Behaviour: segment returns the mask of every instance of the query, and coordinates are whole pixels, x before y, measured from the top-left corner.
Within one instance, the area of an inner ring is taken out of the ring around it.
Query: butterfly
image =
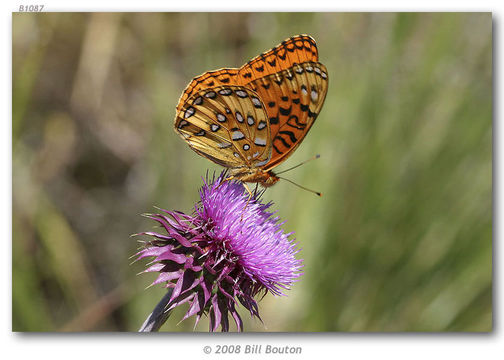
[[[298,35],[287,39],[275,47],[254,58],[239,68],[227,68],[207,72],[193,79],[185,89],[177,105],[174,129],[195,152],[218,164],[230,169],[231,178],[245,182],[258,183],[265,187],[273,185],[280,179],[272,170],[287,159],[300,144],[312,126],[323,105],[328,89],[328,73],[326,67],[318,61],[318,52],[315,40],[307,35]]]

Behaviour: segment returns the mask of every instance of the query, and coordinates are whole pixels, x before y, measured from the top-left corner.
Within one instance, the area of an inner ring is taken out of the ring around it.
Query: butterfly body
[[[264,187],[269,187],[273,185],[280,180],[278,176],[271,170],[265,171],[261,169],[253,168],[246,168],[244,169],[233,169],[231,172],[231,177],[235,178],[244,182],[257,183],[261,184]]]
[[[256,57],[238,69],[224,69],[207,72],[193,79],[184,91],[179,101],[174,126],[176,133],[180,135],[194,151],[214,162],[230,169],[232,177],[245,182],[258,183],[265,187],[273,186],[279,179],[272,170],[288,158],[299,145],[313,124],[323,104],[328,89],[328,79],[327,70],[324,65],[318,62],[318,54],[315,41],[307,35],[299,35],[286,40],[276,47]]]

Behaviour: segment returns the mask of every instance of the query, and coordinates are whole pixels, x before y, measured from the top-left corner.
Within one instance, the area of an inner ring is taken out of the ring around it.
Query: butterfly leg
[[[249,196],[246,203],[245,207],[243,208],[240,220],[240,223],[243,219],[243,215],[250,201],[250,200],[254,195],[246,183],[243,183],[244,186],[249,195]],[[257,188],[256,189],[257,191]]]
[[[234,179],[234,176],[230,176],[222,180],[219,184],[217,188],[218,188],[226,182],[231,180]]]

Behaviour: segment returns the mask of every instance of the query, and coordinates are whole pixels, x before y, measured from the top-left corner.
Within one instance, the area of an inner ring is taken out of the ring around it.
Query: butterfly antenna
[[[278,175],[294,169],[300,166],[305,164],[310,161],[320,158],[320,155],[318,154],[292,167],[277,173],[275,174]]]
[[[322,193],[315,191],[311,189],[309,189],[294,182],[288,179],[283,177],[278,177],[281,179],[291,183],[292,184],[302,189],[315,194],[319,196],[320,198],[322,195]]]

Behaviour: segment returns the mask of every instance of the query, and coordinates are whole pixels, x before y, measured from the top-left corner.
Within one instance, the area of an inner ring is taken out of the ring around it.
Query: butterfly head
[[[280,180],[279,177],[274,174],[273,171],[264,172],[265,176],[266,175],[264,180],[261,181],[260,184],[265,187],[269,187],[273,185]]]

